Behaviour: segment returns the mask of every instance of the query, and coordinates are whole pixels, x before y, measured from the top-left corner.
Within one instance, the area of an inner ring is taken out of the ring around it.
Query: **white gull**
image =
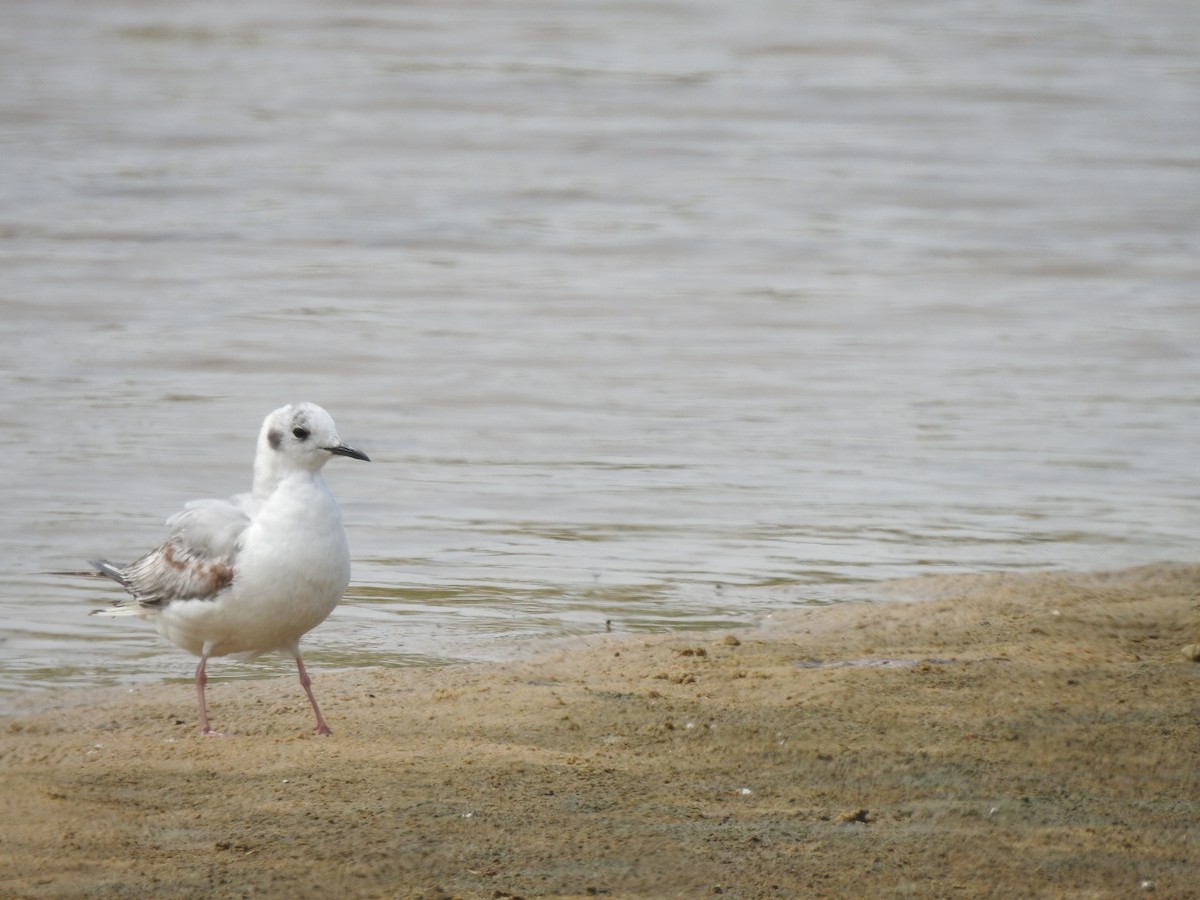
[[[231,655],[249,657],[284,650],[295,658],[300,681],[316,714],[316,734],[331,734],[319,708],[298,647],[301,637],[324,621],[341,599],[350,581],[350,556],[340,511],[319,470],[336,454],[369,462],[368,455],[341,442],[330,414],[316,404],[304,402],[279,408],[265,418],[258,438],[252,492],[227,499],[195,500],[169,519],[170,535],[161,546],[126,567],[95,559],[91,565],[123,585],[131,595],[94,614],[151,619],[162,636],[200,659],[195,675],[201,733],[216,734],[209,726],[205,700],[206,666],[209,657]]]

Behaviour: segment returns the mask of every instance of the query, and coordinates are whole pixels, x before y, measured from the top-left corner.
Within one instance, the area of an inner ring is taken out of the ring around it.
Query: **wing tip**
[[[106,560],[93,559],[88,561],[90,565],[100,573],[115,580],[123,585],[127,584],[124,574],[120,568],[114,564]]]

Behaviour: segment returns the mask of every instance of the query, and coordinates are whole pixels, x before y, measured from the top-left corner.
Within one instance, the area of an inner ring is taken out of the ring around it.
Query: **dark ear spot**
[[[267,438],[270,446],[273,450],[278,450],[282,441],[282,434],[279,430],[273,429],[268,432]]]

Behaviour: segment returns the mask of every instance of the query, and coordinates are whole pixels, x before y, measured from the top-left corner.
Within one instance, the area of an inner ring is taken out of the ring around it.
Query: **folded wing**
[[[183,510],[169,519],[170,534],[162,545],[124,568],[102,560],[91,561],[97,569],[122,584],[133,597],[116,602],[113,609],[98,611],[108,615],[143,614],[164,606],[174,600],[214,598],[233,583],[234,567],[242,536],[250,522],[248,495],[240,495],[229,500],[199,500],[188,503]]]

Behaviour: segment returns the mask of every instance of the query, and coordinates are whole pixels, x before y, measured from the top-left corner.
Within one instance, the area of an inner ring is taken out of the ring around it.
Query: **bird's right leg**
[[[206,645],[203,650],[196,672],[195,679],[199,710],[199,724],[201,733],[207,736],[222,736],[220,732],[213,731],[209,724],[206,707],[205,687],[207,682],[206,671],[206,665],[211,648]]]

